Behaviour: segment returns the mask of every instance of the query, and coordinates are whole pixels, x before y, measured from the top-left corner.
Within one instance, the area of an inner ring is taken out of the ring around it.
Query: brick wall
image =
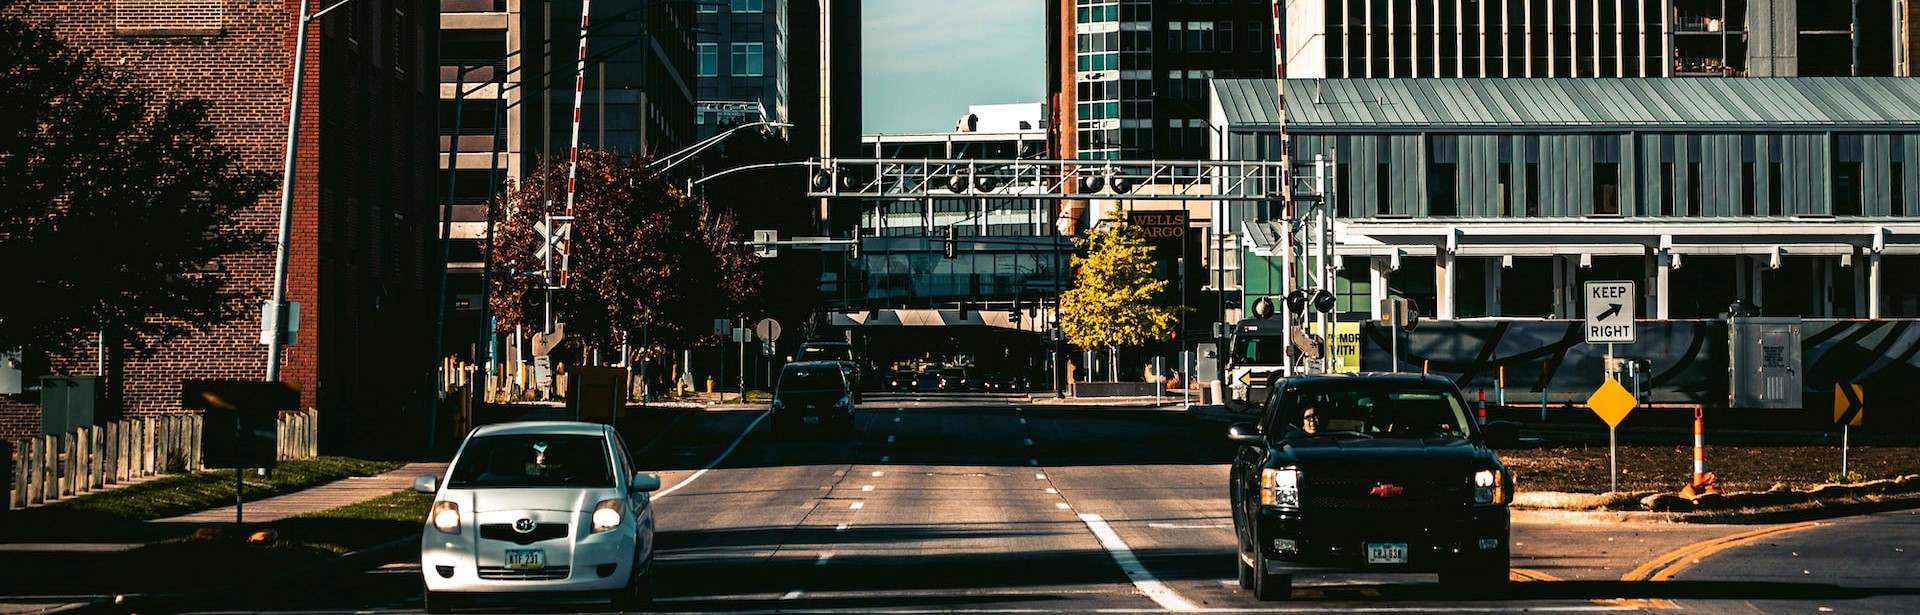
[[[286,348],[281,378],[302,387],[302,406],[321,408],[334,435],[322,434],[322,449],[347,441],[358,413],[375,411],[350,396],[330,397],[327,390],[357,391],[369,372],[364,351],[333,347],[369,337],[380,353],[371,368],[420,372],[432,357],[414,330],[431,330],[418,316],[428,285],[426,249],[430,241],[433,167],[434,75],[429,74],[436,39],[437,5],[424,0],[351,3],[310,24],[288,269],[288,297],[302,304],[300,342]],[[108,0],[97,3],[29,2],[14,9],[30,19],[53,24],[58,36],[104,63],[130,71],[137,82],[171,96],[204,98],[210,102],[209,120],[220,141],[237,150],[244,165],[281,175],[299,0]],[[258,320],[248,317],[166,345],[157,355],[125,364],[125,414],[179,412],[179,382],[190,379],[257,379],[265,376],[266,348],[258,343]],[[271,296],[274,260],[272,253],[225,261],[229,279],[260,301]],[[14,438],[38,432],[37,399],[0,397],[0,437]],[[277,188],[237,218],[238,226],[276,235],[280,208]],[[52,368],[73,375],[98,373],[91,348]],[[381,294],[415,312],[369,305],[368,294]],[[400,40],[402,70],[395,71],[395,46],[386,40]],[[394,241],[403,249],[389,250],[380,241]],[[395,403],[385,411],[402,412],[407,406]],[[394,389],[379,383],[370,388],[391,393]]]

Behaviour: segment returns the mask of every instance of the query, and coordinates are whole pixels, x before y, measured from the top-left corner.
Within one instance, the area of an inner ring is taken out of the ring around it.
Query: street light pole
[[[305,55],[309,22],[351,1],[341,0],[316,13],[308,14],[311,0],[302,0],[297,18],[297,37],[290,96],[275,261],[275,270],[271,302],[261,316],[271,324],[269,336],[266,381],[279,381],[286,334],[285,321],[289,258],[296,157],[305,71]]]

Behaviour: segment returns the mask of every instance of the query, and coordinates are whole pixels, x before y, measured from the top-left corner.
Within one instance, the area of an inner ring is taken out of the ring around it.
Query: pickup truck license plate
[[[803,424],[811,425],[820,423],[820,417],[816,416],[807,416],[802,418]]]
[[[505,553],[506,557],[505,568],[514,569],[536,569],[545,567],[543,550],[536,550],[507,549]]]
[[[1366,556],[1368,564],[1403,564],[1408,562],[1408,543],[1366,543]]]

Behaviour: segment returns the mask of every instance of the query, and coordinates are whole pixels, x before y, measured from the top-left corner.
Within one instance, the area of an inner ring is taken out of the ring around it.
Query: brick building
[[[432,307],[438,276],[435,146],[438,6],[425,0],[351,2],[310,23],[288,277],[288,298],[302,305],[298,342],[286,348],[281,378],[302,388],[301,405],[322,410],[322,452],[374,453],[425,435],[405,425],[424,425],[424,394],[432,379]],[[49,24],[66,43],[91,53],[96,61],[129,72],[137,83],[169,96],[202,98],[210,102],[209,120],[220,141],[237,151],[244,165],[281,175],[299,0],[121,0],[99,3],[28,1],[9,9],[32,21]],[[263,379],[268,348],[259,343],[259,320],[244,317],[167,345],[154,356],[126,361],[121,412],[130,417],[180,411],[179,382],[191,379]],[[271,296],[274,261],[272,251],[219,263],[220,271],[261,301]],[[0,438],[21,438],[39,433],[38,396],[0,396]],[[280,209],[277,187],[238,217],[238,225],[274,237]],[[94,375],[100,372],[94,350],[84,349],[50,365],[54,373]]]

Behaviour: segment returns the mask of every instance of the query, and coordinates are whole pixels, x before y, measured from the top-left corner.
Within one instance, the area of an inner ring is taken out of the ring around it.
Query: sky
[[[861,42],[863,134],[885,134],[949,132],[970,105],[1043,102],[1044,92],[1044,26],[1046,0],[861,0],[863,25]]]

